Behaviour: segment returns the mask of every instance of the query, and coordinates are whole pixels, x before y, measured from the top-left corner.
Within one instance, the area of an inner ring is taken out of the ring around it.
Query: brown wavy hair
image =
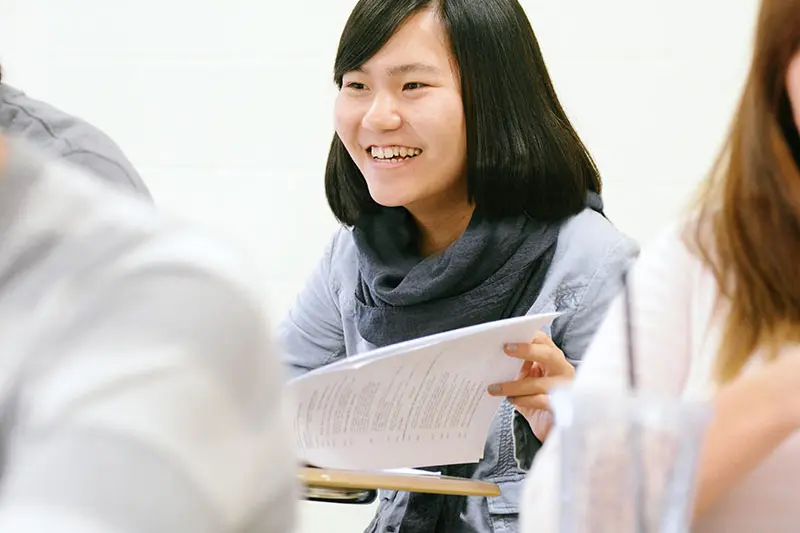
[[[787,70],[800,45],[800,0],[763,0],[758,18],[752,61],[742,96],[723,149],[700,192],[697,205],[699,216],[691,227],[691,244],[705,264],[712,270],[720,289],[720,303],[725,307],[726,321],[717,362],[717,378],[724,383],[735,377],[755,352],[762,349],[768,358],[774,358],[781,345],[800,339],[800,142],[787,89]]]

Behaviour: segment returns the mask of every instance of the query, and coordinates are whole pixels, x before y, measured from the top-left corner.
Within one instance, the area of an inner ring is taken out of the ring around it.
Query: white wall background
[[[330,74],[340,32],[355,0],[308,0],[300,3],[269,0],[0,0],[0,56],[8,82],[32,95],[89,120],[111,135],[131,158],[163,208],[222,231],[248,249],[263,269],[264,291],[276,320],[284,313],[316,261],[335,224],[324,203],[323,168],[332,130],[332,105],[335,93]],[[532,21],[563,104],[596,159],[604,177],[607,213],[623,230],[645,243],[676,214],[710,165],[724,133],[747,67],[757,0],[521,0]],[[303,503],[301,510],[304,532],[355,532],[365,527],[374,508]]]

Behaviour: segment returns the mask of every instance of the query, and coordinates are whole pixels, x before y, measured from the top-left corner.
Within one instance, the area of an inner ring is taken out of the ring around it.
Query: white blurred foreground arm
[[[152,533],[281,533],[293,531],[296,505],[295,464],[280,406],[281,371],[271,345],[263,304],[253,289],[255,278],[237,256],[225,247],[159,215],[151,206],[120,195],[64,164],[42,164],[21,145],[6,145],[6,165],[0,164],[0,389],[0,531],[11,533],[57,531],[67,533],[147,532]]]

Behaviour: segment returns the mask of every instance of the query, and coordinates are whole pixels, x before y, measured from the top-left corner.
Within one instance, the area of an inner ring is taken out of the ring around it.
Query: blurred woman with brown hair
[[[725,146],[690,213],[643,251],[630,276],[639,386],[649,393],[712,399],[715,413],[704,440],[697,476],[694,532],[795,532],[800,522],[800,309],[800,15],[800,0],[764,0],[761,6],[750,73]],[[627,370],[624,302],[616,300],[589,348],[574,383],[574,387],[625,387]],[[538,454],[528,478],[522,508],[523,531],[540,533],[557,530],[559,433],[552,434]],[[536,387],[536,377],[509,384],[509,395],[516,396]],[[516,401],[522,411],[535,395]]]

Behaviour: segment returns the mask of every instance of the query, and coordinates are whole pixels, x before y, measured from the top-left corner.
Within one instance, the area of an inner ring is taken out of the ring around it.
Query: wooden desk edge
[[[299,478],[306,485],[316,487],[338,489],[380,489],[451,495],[482,496],[490,497],[500,495],[500,487],[493,483],[442,476],[386,473],[380,472],[364,472],[345,470],[324,469],[303,467],[299,472]]]

